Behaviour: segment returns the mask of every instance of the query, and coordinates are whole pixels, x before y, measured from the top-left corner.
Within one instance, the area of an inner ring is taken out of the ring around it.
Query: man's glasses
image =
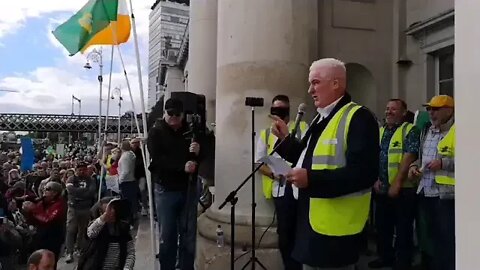
[[[442,108],[438,107],[427,107],[426,110],[429,111],[438,111]]]
[[[52,191],[52,188],[50,187],[45,187],[45,191]]]
[[[173,116],[180,117],[181,113],[182,112],[177,112],[172,110],[168,110],[170,111],[167,111],[167,113],[169,116]]]

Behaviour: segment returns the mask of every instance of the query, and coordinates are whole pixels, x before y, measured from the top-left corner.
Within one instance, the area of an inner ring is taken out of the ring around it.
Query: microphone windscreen
[[[305,113],[307,106],[305,103],[301,103],[298,108],[298,112]]]

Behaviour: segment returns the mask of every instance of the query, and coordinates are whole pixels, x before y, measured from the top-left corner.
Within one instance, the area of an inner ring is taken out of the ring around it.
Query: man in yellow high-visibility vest
[[[361,235],[367,221],[370,207],[371,190],[378,176],[379,154],[379,131],[376,119],[368,109],[353,102],[346,90],[347,82],[345,64],[337,59],[325,58],[314,62],[310,67],[309,80],[310,86],[308,92],[312,97],[318,113],[301,141],[288,137],[288,126],[279,119],[273,119],[272,132],[278,137],[286,140],[279,148],[278,152],[282,157],[297,165],[287,175],[287,180],[299,188],[297,223],[295,245],[292,256],[304,265],[305,270],[333,269],[344,270],[353,270],[358,260]]]
[[[417,191],[419,199],[419,210],[423,222],[420,231],[425,233],[421,235],[423,242],[431,243],[432,249],[429,254],[424,252],[425,262],[432,262],[431,269],[448,270],[455,270],[455,264],[455,142],[454,101],[452,97],[445,95],[440,95],[432,98],[429,103],[425,104],[430,118],[430,123],[425,127],[420,136],[419,159],[410,166],[409,177],[420,179]]]
[[[263,193],[266,199],[273,199],[275,207],[277,219],[277,229],[279,245],[279,249],[282,256],[283,263],[286,270],[302,270],[302,265],[291,257],[291,253],[293,249],[295,237],[295,222],[291,221],[296,219],[296,200],[294,197],[298,194],[298,190],[289,183],[281,183],[283,177],[279,175],[275,175],[267,165],[263,165],[260,169],[262,176]],[[273,98],[271,107],[270,114],[278,117],[288,125],[290,132],[294,129],[295,123],[290,120],[290,101],[287,95],[278,95]],[[273,150],[278,139],[271,131],[270,127],[261,131],[257,144],[256,151],[256,160],[270,154]],[[307,128],[307,124],[301,121],[295,135],[299,140],[303,136]],[[279,155],[273,152],[274,157]]]
[[[385,112],[385,124],[380,130],[380,151],[379,178],[374,186],[375,196],[375,224],[377,231],[377,249],[379,257],[368,264],[370,268],[374,269],[394,266],[394,269],[411,269],[413,253],[413,224],[416,211],[415,205],[416,199],[416,184],[407,180],[409,165],[417,159],[419,144],[419,133],[414,125],[405,121],[407,113],[407,105],[402,99],[391,99],[387,104]]]

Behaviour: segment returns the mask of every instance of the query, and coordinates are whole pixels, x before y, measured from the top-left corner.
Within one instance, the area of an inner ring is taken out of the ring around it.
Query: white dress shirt
[[[318,116],[313,120],[318,119],[316,123],[318,123],[324,119],[328,117],[334,108],[343,97],[343,96],[338,99],[329,105],[324,108],[317,108]],[[307,144],[307,145],[303,150],[295,167],[296,168],[302,168],[302,167],[306,152],[310,143],[310,139],[309,137]],[[292,185],[293,191],[293,192],[295,199],[298,199],[298,188],[294,185]],[[314,125],[313,123],[309,126],[311,127]]]
[[[265,156],[269,155],[268,151],[268,147],[264,139],[262,139],[260,135],[256,146],[256,154],[255,159],[258,163],[258,159],[259,160]],[[272,194],[273,197],[280,197],[284,196],[285,190],[285,184],[281,186],[280,186],[278,181],[273,181],[273,185]],[[274,143],[275,145],[278,139],[271,131],[269,135],[274,137]],[[271,155],[277,157],[281,158],[276,152]],[[305,136],[305,131],[301,133],[301,137]]]

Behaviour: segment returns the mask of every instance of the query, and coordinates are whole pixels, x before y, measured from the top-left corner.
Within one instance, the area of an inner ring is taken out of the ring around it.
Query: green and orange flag
[[[83,52],[89,47],[93,45],[115,45],[127,42],[129,38],[131,26],[126,0],[89,0],[80,10],[69,19],[58,27],[52,32],[56,39],[67,49],[71,56],[74,55],[80,51]]]

